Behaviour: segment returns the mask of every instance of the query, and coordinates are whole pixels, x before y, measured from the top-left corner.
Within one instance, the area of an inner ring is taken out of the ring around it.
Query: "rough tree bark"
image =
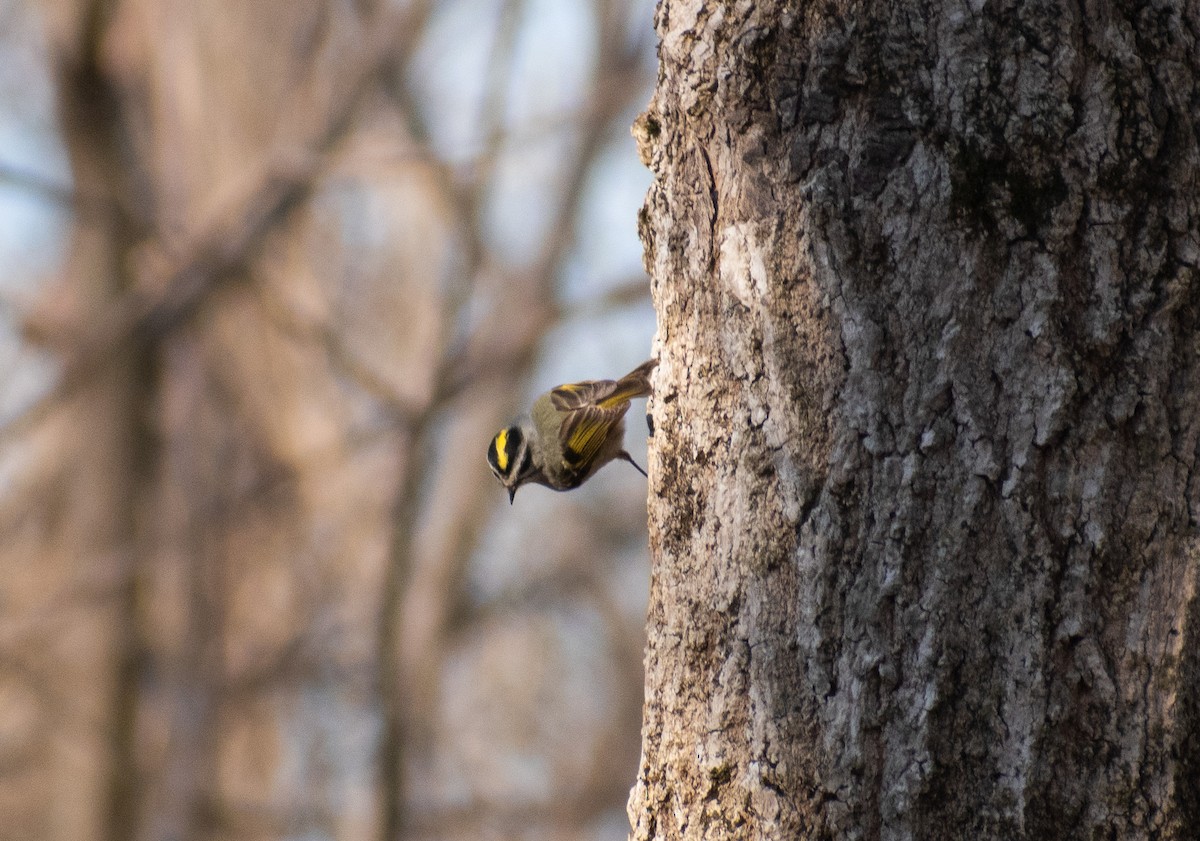
[[[635,838],[1200,839],[1200,609],[1196,595],[1200,397],[1200,8],[1195,3],[899,0],[872,4],[663,0],[656,12],[661,64],[658,90],[634,131],[656,177],[640,221],[660,322],[650,494],[652,581],[642,766],[629,804]]]

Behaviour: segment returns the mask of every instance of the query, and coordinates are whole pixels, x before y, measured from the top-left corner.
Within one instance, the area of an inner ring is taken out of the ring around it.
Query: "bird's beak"
[[[508,493],[510,501],[510,505],[512,504],[515,496],[516,491],[516,487],[514,486],[508,488]]]

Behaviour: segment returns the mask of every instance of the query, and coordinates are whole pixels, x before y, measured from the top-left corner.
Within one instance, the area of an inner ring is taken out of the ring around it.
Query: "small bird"
[[[618,380],[591,380],[561,385],[538,397],[529,414],[497,433],[490,443],[487,458],[492,471],[508,491],[511,504],[519,487],[527,483],[537,483],[561,492],[576,488],[603,466],[614,459],[624,459],[646,476],[646,473],[623,448],[624,418],[632,399],[651,395],[652,387],[648,377],[658,362],[652,358]]]

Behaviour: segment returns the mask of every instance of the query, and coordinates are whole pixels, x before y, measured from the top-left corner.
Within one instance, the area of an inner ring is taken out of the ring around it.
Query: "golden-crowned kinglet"
[[[489,446],[487,459],[492,471],[508,491],[511,504],[518,488],[527,483],[536,483],[561,491],[575,489],[609,461],[620,458],[629,462],[646,475],[623,448],[624,418],[632,399],[649,395],[653,391],[648,377],[658,361],[651,359],[618,380],[592,380],[560,385],[536,399],[529,414],[496,434]]]

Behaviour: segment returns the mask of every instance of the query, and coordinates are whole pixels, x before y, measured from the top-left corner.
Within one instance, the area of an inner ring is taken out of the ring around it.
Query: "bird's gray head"
[[[534,479],[538,471],[534,465],[528,439],[520,426],[514,425],[502,430],[495,435],[489,446],[487,458],[492,471],[508,491],[511,504],[515,496],[516,490],[523,484]]]

